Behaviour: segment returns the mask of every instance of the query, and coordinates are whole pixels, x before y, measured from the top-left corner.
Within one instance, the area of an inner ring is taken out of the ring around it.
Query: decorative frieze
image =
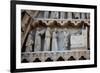
[[[70,51],[56,52],[34,52],[36,53],[32,52],[26,52],[22,53],[22,63],[25,59],[29,62],[44,62],[55,61],[64,61],[77,60],[89,60],[90,58],[89,54],[90,56],[90,51],[88,50],[82,50],[78,51],[74,50],[76,51]],[[38,61],[36,61],[36,60],[37,60]]]

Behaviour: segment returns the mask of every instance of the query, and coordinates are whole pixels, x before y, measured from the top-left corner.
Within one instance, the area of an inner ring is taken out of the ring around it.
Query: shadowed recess
[[[71,58],[68,58],[69,61],[74,60],[76,59],[72,56],[69,57]]]
[[[37,58],[32,62],[40,62],[42,61],[38,58]]]
[[[54,61],[50,58],[48,58],[44,61],[47,62]]]
[[[24,63],[28,63],[29,62],[25,59],[24,59],[20,62]]]
[[[63,57],[60,56],[57,60],[58,61],[64,61]]]
[[[78,59],[81,60],[85,60],[87,59],[83,56],[82,56]]]

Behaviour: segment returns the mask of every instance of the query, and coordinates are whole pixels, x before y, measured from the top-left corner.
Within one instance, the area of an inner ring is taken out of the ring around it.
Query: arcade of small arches
[[[28,53],[30,52],[24,53],[22,53],[22,60],[21,58],[22,63],[35,62],[45,62],[58,61],[71,61],[75,60],[73,61],[82,60],[89,60],[90,58],[89,54],[90,56],[90,51],[83,50],[85,51],[81,50],[83,51],[75,51],[71,52],[73,51],[58,52],[41,52],[43,53],[39,52],[35,53],[34,52]]]

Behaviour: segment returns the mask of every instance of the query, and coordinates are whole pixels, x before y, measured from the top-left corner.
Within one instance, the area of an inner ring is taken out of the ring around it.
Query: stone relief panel
[[[90,13],[74,12],[68,12],[50,11],[45,11],[27,10],[22,10],[21,29],[21,44],[22,48],[20,49],[22,50],[21,61],[22,63],[35,62],[44,62],[61,61],[65,61],[82,60],[89,60],[90,58],[90,50],[87,48],[90,48],[89,43],[90,45],[89,39],[90,25],[89,20],[90,22]]]

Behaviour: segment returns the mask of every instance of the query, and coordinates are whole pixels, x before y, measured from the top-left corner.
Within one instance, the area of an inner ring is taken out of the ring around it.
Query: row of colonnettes
[[[38,11],[30,10],[26,10],[21,12],[25,13],[23,12],[25,12],[31,15],[32,16],[34,17],[32,18],[36,18],[49,19],[90,19],[90,13],[80,12],[67,12],[53,11]],[[35,11],[36,13],[37,11],[37,15],[35,16],[33,16]]]

